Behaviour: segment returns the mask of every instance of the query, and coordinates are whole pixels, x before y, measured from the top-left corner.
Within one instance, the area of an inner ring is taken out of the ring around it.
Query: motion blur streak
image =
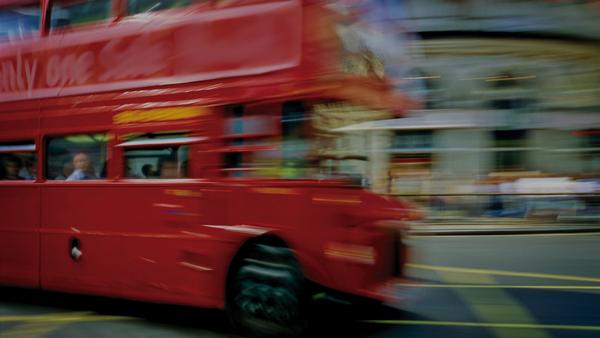
[[[497,275],[520,277],[545,279],[564,280],[600,283],[600,278],[577,276],[559,275],[553,274],[537,273],[527,272],[505,271],[499,270],[477,269],[455,267],[437,266],[418,264],[410,263],[406,267],[412,268],[436,271],[449,272],[454,272],[470,274]]]
[[[529,324],[515,323],[491,323],[469,322],[456,322],[434,321],[404,320],[367,320],[366,322],[379,324],[400,325],[421,325],[444,326],[456,326],[473,327],[494,328],[517,329],[532,329],[536,330],[540,329],[551,330],[564,330],[587,331],[600,331],[600,326],[590,326],[568,325]]]
[[[399,283],[398,287],[421,288],[437,288],[460,289],[529,289],[552,290],[600,290],[600,285],[595,286],[587,285],[516,285],[494,284],[421,284]]]

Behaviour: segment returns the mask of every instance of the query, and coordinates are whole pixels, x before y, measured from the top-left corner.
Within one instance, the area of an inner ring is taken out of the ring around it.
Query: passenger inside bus
[[[124,168],[125,177],[133,179],[164,179],[187,178],[188,150],[188,145],[168,145],[164,146],[162,145],[155,147],[139,148],[133,147],[125,149],[124,156],[125,158]],[[138,141],[151,143],[157,140],[177,140],[186,136],[180,134],[167,133],[163,134],[151,134],[139,136],[133,139]]]
[[[72,161],[67,161],[63,163],[62,172],[62,173],[54,178],[56,180],[65,180],[72,174],[74,170]]]
[[[11,155],[4,157],[2,163],[3,171],[2,176],[2,180],[24,180],[24,177],[19,176],[19,172],[21,169],[21,161],[18,157]]]
[[[37,167],[36,163],[35,158],[28,158],[23,162],[25,162],[25,166],[19,171],[19,176],[27,180],[35,180],[37,175]]]
[[[160,171],[160,178],[166,179],[175,178],[180,178],[182,177],[179,172],[178,168],[178,164],[177,160],[165,158],[166,159],[161,159],[160,166],[159,165]]]
[[[46,161],[47,175],[48,179],[74,181],[72,180],[99,179],[104,178],[104,166],[106,163],[106,144],[107,136],[104,134],[75,134],[49,139],[47,145],[47,152]]]
[[[74,170],[72,174],[67,178],[67,181],[97,179],[96,175],[95,175],[93,166],[90,157],[87,153],[81,152],[76,154],[73,158],[73,166]]]
[[[149,178],[152,176],[156,176],[156,174],[153,168],[153,165],[151,164],[144,164],[141,169],[141,171],[143,178]]]

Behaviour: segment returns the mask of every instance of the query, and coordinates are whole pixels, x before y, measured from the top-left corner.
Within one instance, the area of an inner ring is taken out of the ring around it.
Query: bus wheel
[[[304,310],[306,306],[304,279],[301,269],[290,249],[284,247],[259,244],[255,244],[240,261],[230,281],[227,303],[228,315],[233,323],[243,334],[266,337],[296,337],[300,335],[306,326],[306,322]]]

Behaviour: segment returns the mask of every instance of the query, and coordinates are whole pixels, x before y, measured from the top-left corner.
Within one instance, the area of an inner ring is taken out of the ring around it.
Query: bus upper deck
[[[364,46],[357,46],[357,38],[351,29],[343,29],[353,23],[347,17],[314,1],[287,0],[175,1],[141,0],[72,0],[31,2],[27,0],[0,2],[0,86],[0,102],[21,101],[17,107],[33,107],[57,102],[71,104],[107,99],[122,102],[136,98],[146,100],[153,96],[162,96],[160,100],[172,99],[172,94],[185,98],[202,96],[206,103],[240,102],[246,98],[288,96],[305,92],[329,93],[362,101],[375,108],[402,110],[404,101],[389,94],[389,87],[385,80],[383,66],[374,54]],[[0,111],[11,110],[16,106],[4,105]],[[76,96],[76,100],[50,100]]]

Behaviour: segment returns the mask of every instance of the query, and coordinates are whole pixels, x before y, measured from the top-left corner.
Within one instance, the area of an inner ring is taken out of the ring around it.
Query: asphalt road
[[[389,308],[354,308],[321,302],[316,308],[318,321],[307,336],[434,338],[438,337],[499,338],[584,338],[600,337],[600,235],[588,234],[564,234],[562,235],[414,237],[408,241],[414,247],[412,261],[408,271],[411,279],[402,284],[398,292],[403,300]],[[6,288],[0,288],[0,338],[25,337],[169,337],[232,337],[223,312],[176,306],[160,305],[93,297],[79,296]]]

